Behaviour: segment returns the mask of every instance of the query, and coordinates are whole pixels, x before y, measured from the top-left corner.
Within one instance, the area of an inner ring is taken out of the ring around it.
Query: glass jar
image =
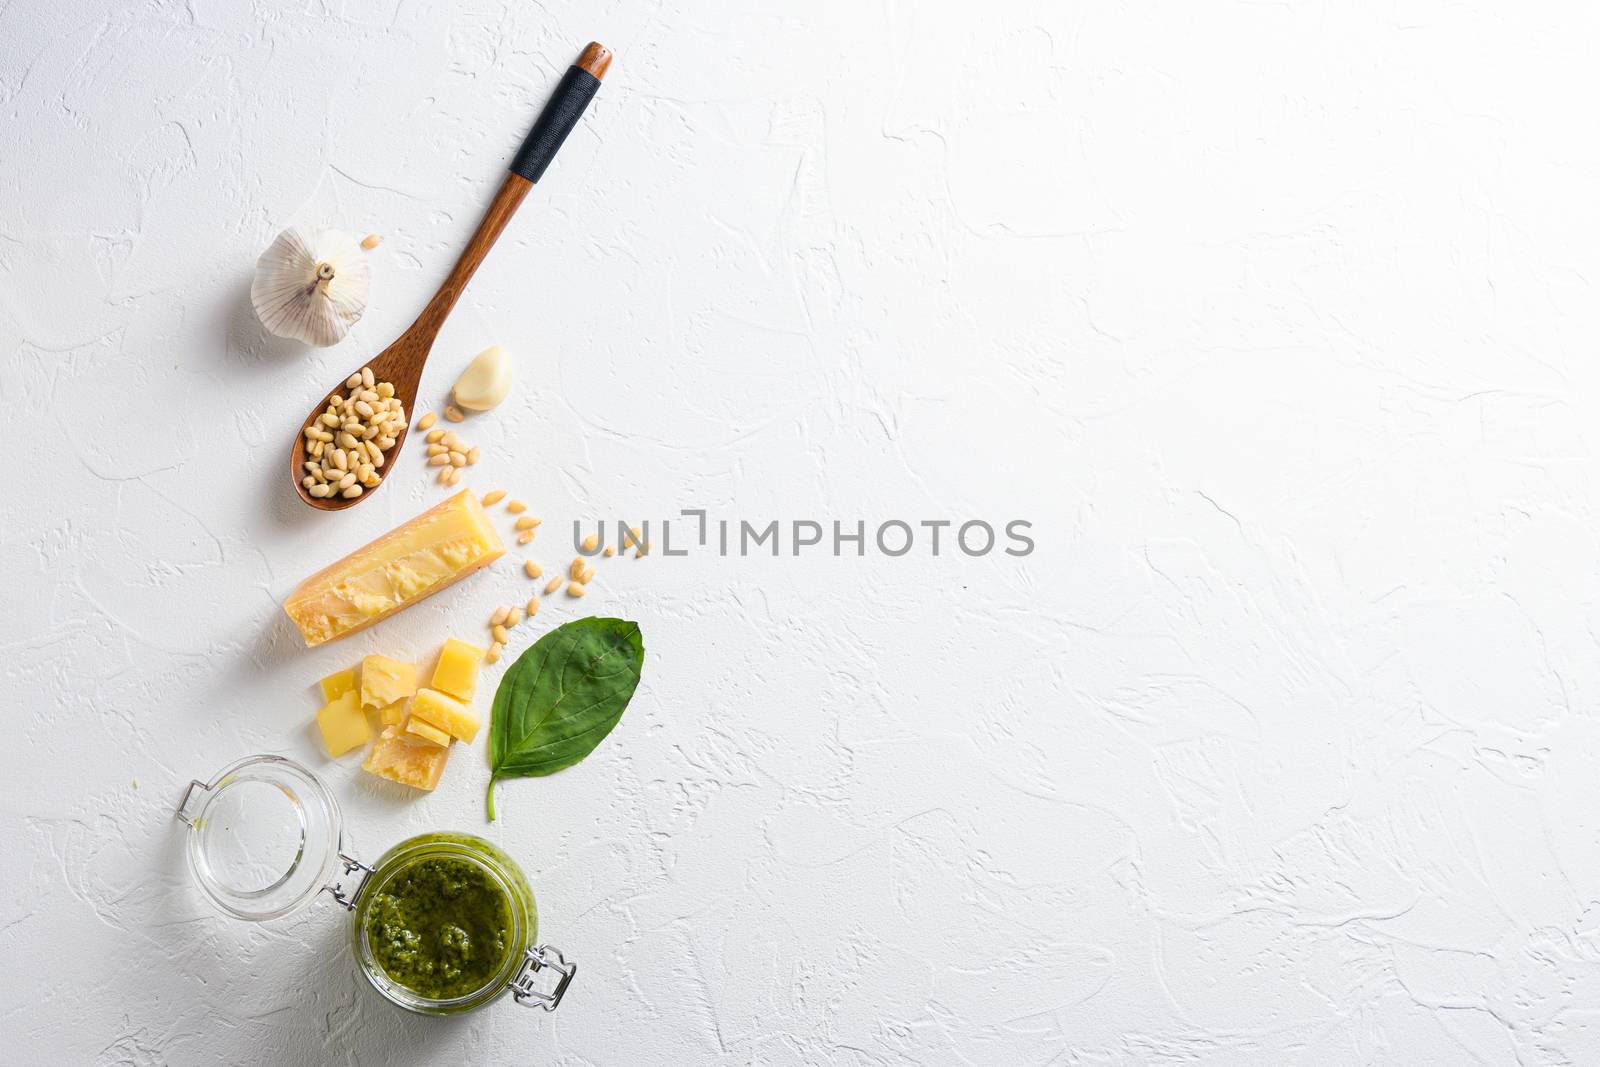
[[[407,1010],[426,1015],[451,1015],[474,1010],[511,993],[519,1004],[555,1010],[577,970],[556,948],[537,943],[537,910],[531,887],[515,861],[492,843],[470,834],[446,832],[417,835],[393,846],[370,867],[343,852],[340,811],[332,793],[308,768],[282,757],[258,754],[227,766],[209,782],[191,781],[177,809],[177,818],[188,827],[187,854],[192,874],[210,902],[232,917],[258,922],[291,914],[325,891],[351,913],[351,944],[362,973],[381,996]],[[479,905],[470,934],[455,923],[467,921],[458,915],[447,917],[435,939],[405,928],[398,917],[426,919],[428,880],[452,879],[449,894],[458,904],[462,892],[474,892]],[[435,957],[417,963],[417,967],[447,969],[459,981],[437,996],[409,987],[389,970],[403,970],[424,947]],[[482,979],[460,973],[461,956],[475,952]]]

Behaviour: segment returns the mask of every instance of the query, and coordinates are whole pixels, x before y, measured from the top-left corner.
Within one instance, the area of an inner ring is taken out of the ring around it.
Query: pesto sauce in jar
[[[366,934],[373,960],[391,980],[424,997],[444,1000],[459,997],[478,991],[497,974],[512,952],[512,903],[503,887],[480,865],[466,860],[438,855],[418,858],[385,882],[366,908]]]

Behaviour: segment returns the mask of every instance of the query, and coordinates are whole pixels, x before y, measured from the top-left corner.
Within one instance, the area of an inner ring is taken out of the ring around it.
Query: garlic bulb
[[[337,230],[310,231],[296,226],[283,231],[259,258],[251,290],[252,303],[261,322],[270,333],[317,346],[329,346],[341,340],[365,310],[370,282],[370,267],[357,235]]]
[[[456,404],[462,408],[475,411],[487,411],[502,402],[510,391],[512,377],[509,353],[502,346],[496,345],[482,351],[461,374],[453,388],[453,397]]]

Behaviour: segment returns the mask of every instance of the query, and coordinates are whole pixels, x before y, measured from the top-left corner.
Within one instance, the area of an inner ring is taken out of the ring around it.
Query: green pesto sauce
[[[367,908],[367,935],[373,958],[390,979],[424,997],[446,1000],[475,992],[491,980],[509,956],[512,930],[511,901],[486,871],[474,864],[455,858],[431,857],[417,860],[388,881]]]

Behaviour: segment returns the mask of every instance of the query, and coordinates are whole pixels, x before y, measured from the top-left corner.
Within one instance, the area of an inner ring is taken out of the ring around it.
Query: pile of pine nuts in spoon
[[[364,367],[345,381],[346,396],[331,398],[325,411],[303,431],[307,441],[306,475],[301,481],[311,498],[325,498],[337,494],[349,500],[361,496],[365,489],[376,488],[382,477],[376,472],[384,465],[386,452],[393,447],[408,418],[391,382],[377,382],[370,367]]]

